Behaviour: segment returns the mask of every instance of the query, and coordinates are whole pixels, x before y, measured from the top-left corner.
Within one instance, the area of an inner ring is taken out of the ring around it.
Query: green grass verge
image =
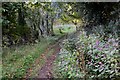
[[[41,70],[39,69],[43,67],[41,66],[45,64],[45,60],[41,59],[37,65],[36,63],[34,67],[33,67],[31,72],[33,72],[29,74],[31,75],[28,77],[33,78],[34,78],[38,76],[38,71]],[[54,51],[52,48],[46,55],[47,58],[51,56]]]
[[[76,27],[73,25],[67,26],[69,25],[60,25],[59,27],[55,26],[54,27],[54,33],[57,35],[64,35],[68,33],[68,34],[71,33],[75,32],[76,31]],[[63,33],[61,34],[59,29],[61,28]]]

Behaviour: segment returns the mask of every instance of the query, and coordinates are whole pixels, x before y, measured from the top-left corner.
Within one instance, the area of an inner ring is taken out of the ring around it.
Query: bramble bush
[[[88,36],[87,37],[85,32],[81,32],[80,36],[78,38],[74,39],[68,39],[63,42],[62,48],[58,56],[58,58],[55,63],[56,67],[56,71],[55,69],[56,75],[57,77],[68,78],[73,78],[77,77],[78,78],[95,79],[102,79],[107,78],[107,79],[111,78],[113,79],[119,77],[120,77],[120,71],[119,73],[120,66],[118,66],[119,61],[120,57],[119,52],[119,48],[118,39],[116,39],[111,36],[108,37],[107,40],[104,40],[103,37],[100,37],[93,34]]]

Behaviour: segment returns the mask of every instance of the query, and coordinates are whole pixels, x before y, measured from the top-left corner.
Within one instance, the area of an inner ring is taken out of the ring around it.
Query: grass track
[[[27,77],[25,76],[27,71],[30,70],[31,70],[30,73],[31,71],[30,77],[32,77],[37,76],[36,71],[37,73],[38,69],[40,69],[41,66],[44,65],[45,61],[44,59],[39,58],[46,50],[48,46],[54,43],[56,43],[56,39],[57,40],[62,36],[63,36],[67,33],[69,32],[71,33],[75,31],[75,27],[71,26],[67,27],[64,25],[63,27],[62,25],[63,31],[65,34],[62,34],[59,32],[59,28],[58,27],[54,27],[54,31],[56,35],[57,36],[51,37],[47,37],[43,39],[41,39],[41,42],[36,43],[38,44],[25,45],[21,45],[21,46],[10,49],[7,49],[3,50],[2,61],[3,62],[2,65],[3,63],[2,68],[3,66],[2,71],[3,80],[5,78],[16,78],[16,77],[20,78]],[[46,56],[48,57],[52,54],[54,50],[51,49]],[[34,64],[37,58],[38,59],[39,59],[38,63],[36,64]]]

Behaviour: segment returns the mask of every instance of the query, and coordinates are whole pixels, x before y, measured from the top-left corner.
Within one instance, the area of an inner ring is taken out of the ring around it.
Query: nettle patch
[[[120,73],[118,69],[120,68],[118,65],[120,57],[119,54],[119,50],[118,39],[113,39],[115,38],[109,37],[105,42],[102,37],[101,39],[99,36],[92,35],[86,36],[86,35],[83,31],[79,37],[80,38],[74,39],[68,39],[63,42],[62,48],[58,56],[58,58],[55,63],[56,67],[56,71],[55,69],[56,75],[57,77],[68,78],[75,78],[73,77],[82,78],[92,79],[99,78],[97,79],[110,78],[115,78],[120,77]]]

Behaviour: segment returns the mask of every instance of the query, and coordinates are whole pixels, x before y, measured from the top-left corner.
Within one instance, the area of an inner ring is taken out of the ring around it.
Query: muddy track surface
[[[67,37],[65,36],[61,38],[54,44],[54,45],[49,48],[49,50],[47,50],[48,52],[51,48],[52,49],[54,50],[51,56],[46,59],[45,65],[43,65],[43,66],[38,72],[38,77],[36,78],[41,79],[48,78],[48,79],[49,80],[49,78],[54,78],[53,77],[52,70],[51,72],[53,65],[54,60],[55,62],[56,57],[60,50],[61,49],[59,44]]]

